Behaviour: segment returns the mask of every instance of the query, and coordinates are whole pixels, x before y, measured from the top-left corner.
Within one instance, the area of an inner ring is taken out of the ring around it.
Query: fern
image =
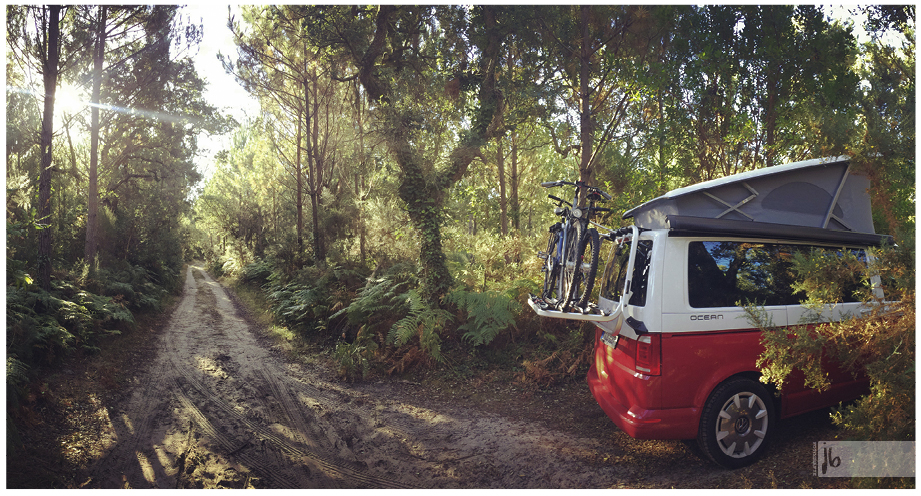
[[[135,322],[133,314],[122,304],[116,302],[113,298],[106,296],[100,296],[84,291],[82,291],[76,294],[76,302],[81,305],[92,314],[92,317],[104,323],[113,322],[119,322],[127,324],[132,324]]]
[[[402,346],[406,344],[414,337],[418,336],[420,347],[423,352],[440,364],[444,361],[441,351],[441,340],[438,332],[444,328],[445,324],[453,319],[450,313],[442,309],[432,307],[427,304],[417,290],[409,290],[405,295],[405,301],[409,306],[410,310],[408,315],[394,324],[388,335],[388,341],[397,346]]]
[[[20,404],[20,398],[24,393],[29,380],[29,366],[23,362],[12,356],[7,356],[7,377],[6,381],[7,397],[7,436],[8,456],[14,454],[14,448],[20,448],[23,444],[15,423],[9,412],[17,410]]]
[[[459,290],[451,293],[447,296],[448,301],[455,304],[462,310],[466,311],[468,316],[468,322],[458,327],[458,331],[467,331],[462,335],[463,339],[475,346],[487,345],[494,340],[498,333],[514,325],[516,316],[521,310],[521,305],[505,293],[496,291],[491,291],[482,293]]]
[[[340,367],[339,372],[340,376],[350,381],[357,379],[358,377],[366,378],[370,370],[370,365],[369,356],[378,349],[378,345],[373,339],[370,332],[368,332],[366,326],[362,326],[358,332],[354,342],[350,343],[344,342],[339,342],[334,351],[334,357]]]
[[[15,407],[18,403],[18,394],[22,392],[24,385],[28,383],[29,379],[28,373],[29,371],[29,366],[16,358],[12,356],[7,356],[7,394],[8,406]]]
[[[411,284],[410,280],[401,281],[396,277],[390,275],[377,279],[371,279],[358,293],[355,299],[346,307],[331,315],[330,320],[340,316],[346,314],[350,324],[356,325],[371,322],[372,328],[375,323],[386,319],[379,318],[383,315],[401,315],[408,311],[405,288]]]
[[[243,282],[250,283],[266,283],[273,274],[273,266],[270,261],[262,259],[247,265],[243,269],[241,279]]]

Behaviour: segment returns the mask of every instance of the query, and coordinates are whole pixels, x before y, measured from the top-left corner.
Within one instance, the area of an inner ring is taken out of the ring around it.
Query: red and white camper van
[[[626,212],[624,218],[634,218],[634,225],[616,232],[620,248],[611,250],[600,285],[600,296],[595,310],[584,314],[551,311],[532,304],[535,311],[544,316],[594,321],[597,327],[594,357],[587,379],[592,393],[607,415],[627,434],[640,439],[695,439],[708,458],[725,467],[736,468],[755,462],[764,452],[778,425],[778,420],[855,398],[866,391],[867,383],[842,371],[833,378],[833,386],[821,394],[806,388],[793,377],[777,398],[771,385],[761,383],[756,361],[763,350],[760,331],[750,324],[741,305],[748,301],[764,308],[775,326],[799,324],[808,310],[802,305],[803,295],[794,293],[790,260],[794,253],[802,250],[861,251],[890,239],[874,233],[867,190],[870,181],[852,170],[847,156],[807,161],[753,171],[678,189]],[[866,310],[854,297],[827,309],[822,317],[831,320]]]

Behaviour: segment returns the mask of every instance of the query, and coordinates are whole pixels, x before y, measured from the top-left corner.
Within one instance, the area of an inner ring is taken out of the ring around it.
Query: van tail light
[[[635,370],[640,373],[647,375],[660,375],[661,369],[661,346],[660,348],[661,336],[657,333],[644,334],[639,336],[636,343]]]

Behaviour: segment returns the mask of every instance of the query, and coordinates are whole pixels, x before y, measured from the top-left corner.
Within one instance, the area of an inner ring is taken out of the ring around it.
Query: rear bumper
[[[642,408],[638,405],[626,406],[610,391],[605,382],[617,383],[599,378],[597,367],[593,364],[590,369],[587,378],[589,388],[596,400],[607,415],[619,428],[632,437],[638,439],[696,439],[700,413],[699,408],[683,408],[654,410]],[[632,376],[626,380],[644,380]]]

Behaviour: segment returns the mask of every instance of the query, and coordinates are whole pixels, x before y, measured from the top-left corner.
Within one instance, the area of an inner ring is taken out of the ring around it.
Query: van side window
[[[650,265],[650,255],[653,244],[651,240],[643,240],[638,243],[632,279],[633,292],[628,303],[633,306],[644,307],[646,303]],[[613,271],[606,270],[602,288],[601,296],[612,301],[620,301],[623,291],[627,272],[625,267],[629,261],[630,243],[625,243],[615,258],[609,262],[613,265]]]
[[[793,253],[802,252],[808,254],[813,250],[840,255],[842,250],[799,245],[769,244],[728,241],[690,242],[688,257],[688,293],[690,306],[696,308],[729,307],[749,302],[764,306],[793,305],[802,303],[806,297],[803,292],[794,292],[795,275],[792,269]],[[848,291],[844,302],[858,301],[852,291]]]

